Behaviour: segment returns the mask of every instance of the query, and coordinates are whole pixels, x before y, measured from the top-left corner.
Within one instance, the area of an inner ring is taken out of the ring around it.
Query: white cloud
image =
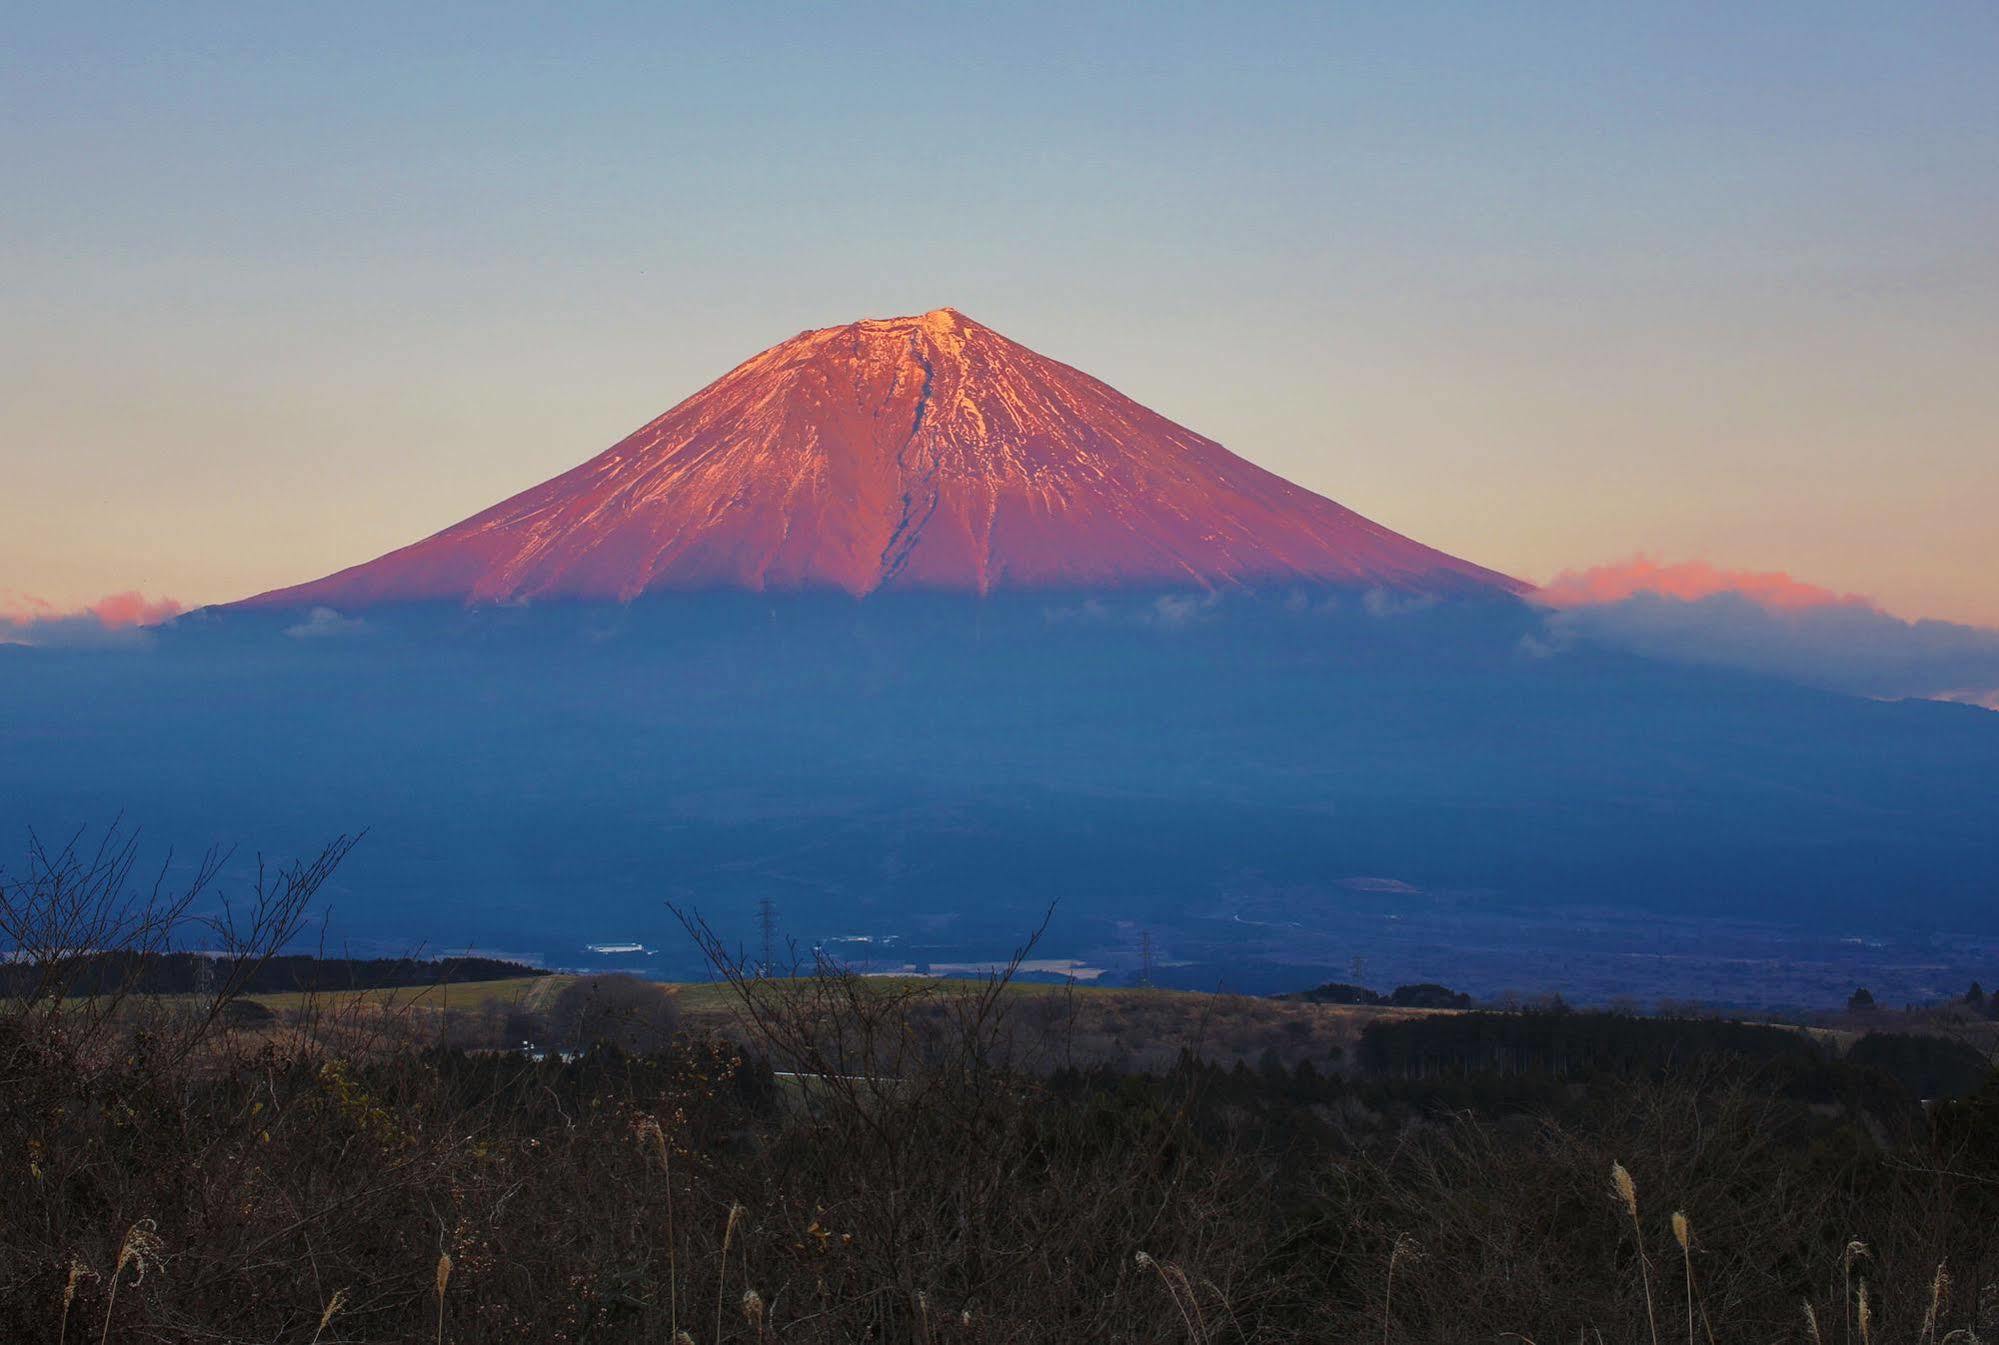
[[[1932,620],[1905,621],[1858,600],[1787,609],[1769,607],[1739,593],[1723,592],[1692,601],[1645,592],[1617,601],[1549,613],[1544,647],[1555,650],[1579,640],[1657,658],[1749,670],[1849,693],[1884,698],[1916,697],[1955,700],[1999,709],[1999,630]]]
[[[304,621],[285,628],[284,634],[293,639],[316,639],[350,637],[366,630],[366,622],[359,618],[348,618],[333,608],[321,606],[312,608]]]

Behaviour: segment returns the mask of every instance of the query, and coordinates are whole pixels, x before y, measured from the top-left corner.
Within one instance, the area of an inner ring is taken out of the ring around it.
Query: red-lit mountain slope
[[[1440,595],[1522,592],[1519,582],[1419,544],[1250,463],[1074,369],[1039,355],[948,308],[919,316],[867,321],[801,334],[758,355],[595,458],[427,539],[318,581],[259,595],[252,604],[348,607],[421,599],[497,604],[550,599],[629,600],[646,592],[706,589],[932,589],[987,593],[998,589],[1251,586],[1321,583]]]

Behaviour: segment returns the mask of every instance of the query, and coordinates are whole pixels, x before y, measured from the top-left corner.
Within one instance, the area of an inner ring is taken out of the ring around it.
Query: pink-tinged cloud
[[[172,598],[149,599],[135,589],[106,596],[85,609],[109,629],[133,626],[152,626],[179,615],[186,610],[182,603]]]
[[[1833,606],[1873,607],[1864,597],[1842,594],[1795,579],[1786,573],[1726,570],[1698,561],[1663,565],[1642,555],[1620,563],[1563,572],[1533,595],[1537,601],[1560,609],[1617,603],[1644,594],[1694,602],[1720,594],[1734,594],[1776,612],[1794,612]]]
[[[1869,697],[1941,699],[1999,709],[1999,631],[1932,620],[1906,621],[1881,610],[1866,598],[1842,594],[1777,573],[1727,571],[1702,563],[1663,565],[1639,556],[1628,562],[1563,573],[1532,597],[1548,609],[1542,634],[1522,647],[1535,656],[1553,656],[1579,644],[1594,644],[1654,658],[1741,669]]]
[[[112,635],[135,634],[176,617],[187,609],[180,601],[170,598],[149,598],[135,590],[112,594],[77,609],[65,609],[33,595],[0,590],[0,643],[48,645],[95,644]]]
[[[0,623],[11,625],[23,625],[37,621],[61,618],[64,614],[60,609],[40,598],[7,590],[0,590]]]

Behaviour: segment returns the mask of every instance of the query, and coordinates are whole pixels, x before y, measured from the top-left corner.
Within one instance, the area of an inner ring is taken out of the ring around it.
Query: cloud
[[[1883,611],[1863,597],[1839,594],[1785,575],[1722,570],[1702,563],[1662,566],[1643,559],[1563,575],[1535,596],[1551,608],[1543,636],[1522,642],[1527,654],[1546,657],[1583,642],[1676,661],[1747,670],[1838,691],[1879,698],[1915,697],[1958,701],[1999,709],[1999,630],[1932,620],[1908,621]]]
[[[1211,592],[1197,594],[1161,595],[1155,599],[1148,612],[1140,617],[1141,622],[1167,629],[1179,629],[1203,619],[1215,610],[1221,600],[1218,594]]]
[[[1222,595],[1214,591],[1199,590],[1123,600],[1090,597],[1075,605],[1044,608],[1043,618],[1049,625],[1091,625],[1106,624],[1144,626],[1167,630],[1179,630],[1206,620],[1218,611],[1223,601]]]
[[[183,613],[186,609],[182,603],[172,598],[147,599],[135,589],[107,596],[85,609],[107,627],[150,626],[159,625]]]
[[[316,639],[345,637],[358,634],[366,629],[366,622],[359,618],[348,618],[328,606],[313,607],[304,621],[285,628],[283,634],[294,639]]]
[[[1426,610],[1436,605],[1437,599],[1429,595],[1396,593],[1380,588],[1368,589],[1362,598],[1362,609],[1371,617],[1381,618],[1405,615]]]
[[[147,630],[171,621],[186,610],[184,604],[173,598],[149,599],[135,589],[112,594],[77,609],[63,609],[36,596],[0,589],[0,643],[44,647],[113,647],[145,644]]]
[[[1640,554],[1626,561],[1560,574],[1532,596],[1539,602],[1559,608],[1608,604],[1646,593],[1691,602],[1731,592],[1772,610],[1795,611],[1827,606],[1850,605],[1870,606],[1864,598],[1839,593],[1797,580],[1786,573],[1724,570],[1699,561],[1664,565]]]

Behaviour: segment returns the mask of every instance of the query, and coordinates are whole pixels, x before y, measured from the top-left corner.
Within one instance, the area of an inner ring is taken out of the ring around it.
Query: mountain
[[[758,356],[595,460],[424,542],[313,584],[187,615],[116,648],[0,648],[0,820],[50,836],[123,814],[183,854],[241,844],[230,885],[255,883],[254,854],[309,855],[331,834],[368,830],[330,889],[334,944],[390,956],[417,945],[688,977],[703,971],[664,903],[695,907],[732,941],[753,942],[763,902],[779,903],[786,940],[886,969],[983,965],[1058,910],[1038,954],[1136,977],[1151,946],[1169,984],[1274,991],[1346,978],[1358,957],[1386,984],[1438,981],[1482,995],[1527,986],[1585,1002],[1670,997],[1797,1006],[1840,1003],[1861,983],[1893,1003],[1959,993],[1999,950],[1999,716],[1964,706],[1873,701],[1615,650],[1564,616],[1512,598],[1513,582],[1384,530],[950,311],[807,333]],[[1380,601],[1376,589],[1497,601]],[[636,944],[649,951],[630,965],[588,950]]]
[[[560,598],[630,601],[643,594],[723,589],[871,592],[894,589],[971,592],[1074,588],[1189,588],[1213,591],[1304,583],[1438,596],[1519,594],[1527,585],[1413,541],[1257,466],[1090,378],[949,309],[805,332],[754,357],[593,459],[427,539],[326,578],[248,598],[247,605],[355,608],[416,600],[499,605]]]

